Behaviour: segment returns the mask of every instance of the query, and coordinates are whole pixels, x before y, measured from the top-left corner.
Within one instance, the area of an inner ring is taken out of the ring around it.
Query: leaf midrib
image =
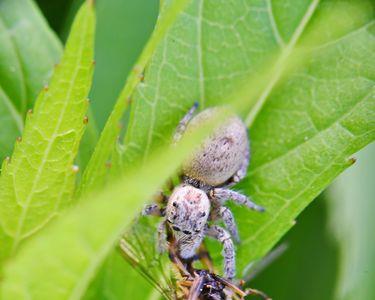
[[[325,43],[312,48],[312,50],[320,50],[330,46],[332,46],[346,39],[351,37],[351,36],[356,34],[361,31],[365,30],[372,25],[375,24],[375,20],[371,20],[373,21],[368,22],[357,28],[335,39]]]
[[[314,138],[318,136],[319,136],[320,133],[330,129],[333,126],[340,122],[343,118],[347,117],[358,104],[364,101],[374,93],[375,89],[371,89],[360,101],[354,104],[352,108],[351,108],[337,119],[324,128],[313,135],[307,140],[303,141],[292,148],[288,149],[287,151],[280,155],[275,157],[268,161],[262,164],[261,164],[249,171],[248,175],[253,175],[257,172],[263,169],[279,160],[283,159],[286,156],[293,152],[298,150],[298,148],[309,142]],[[345,130],[349,131],[346,127]]]
[[[152,139],[154,132],[154,128],[156,116],[156,111],[159,100],[160,94],[159,96],[160,90],[160,80],[161,76],[160,75],[166,61],[166,46],[164,45],[163,44],[162,59],[159,65],[159,69],[157,75],[157,79],[155,93],[155,102],[152,103],[151,108],[151,119],[150,126],[148,131],[147,140],[146,144],[143,158],[143,162],[145,162],[148,156],[151,147]]]
[[[261,110],[271,92],[279,80],[284,70],[285,64],[290,55],[293,51],[306,26],[315,12],[320,0],[313,0],[294,32],[289,42],[286,46],[282,48],[281,53],[272,70],[272,74],[275,74],[271,77],[269,82],[259,97],[245,119],[245,123],[247,127],[251,127],[255,119]],[[275,37],[276,41],[277,39],[276,35]]]
[[[103,261],[115,242],[118,238],[122,231],[121,230],[118,232],[114,232],[114,234],[109,238],[107,243],[103,243],[103,245],[97,253],[96,253],[94,258],[86,269],[86,270],[80,278],[80,279],[76,281],[72,290],[67,299],[72,300],[81,299],[85,291],[87,285],[94,274],[94,271],[100,266],[100,262]]]
[[[309,182],[311,183],[306,185],[305,189],[301,190],[297,195],[285,202],[285,204],[278,209],[268,221],[248,238],[243,241],[244,244],[253,242],[260,234],[274,222],[284,209],[288,208],[295,200],[308,190],[313,182],[322,174],[327,170],[334,164],[337,163],[337,157],[335,160],[331,160],[331,163],[327,165],[327,168],[324,168],[323,171],[318,174],[315,174],[314,179]],[[317,138],[324,133],[332,129],[335,125],[339,125],[343,119],[352,114],[354,110],[370,96],[374,90],[374,89],[359,101],[347,112],[341,116],[327,128],[314,135],[311,139],[300,144],[296,147],[292,149],[285,153],[282,157],[278,157],[277,160],[281,159],[286,156],[293,152],[297,152],[299,148]],[[248,174],[253,175],[256,173],[254,169],[253,171]],[[276,159],[272,161],[267,163],[270,164],[275,163]],[[259,171],[259,167],[256,171]],[[346,152],[342,151],[341,153]],[[265,165],[261,166],[264,167]],[[358,138],[358,136],[355,137]]]
[[[42,169],[43,170],[46,163],[46,160],[49,155],[52,146],[57,136],[56,135],[61,125],[67,107],[70,99],[74,84],[78,74],[79,69],[81,68],[79,64],[75,66],[75,69],[72,78],[72,80],[70,80],[69,87],[66,93],[66,100],[62,109],[59,117],[58,122],[50,139],[42,159],[41,166],[39,167],[31,188],[30,192],[27,197],[24,205],[22,205],[22,212],[18,222],[16,234],[13,237],[12,254],[15,251],[19,243],[23,238],[21,235],[24,223],[29,207],[33,194],[35,188],[39,182],[41,174],[43,173]],[[79,49],[79,59],[76,60],[81,62],[83,54],[83,38],[86,33],[87,29],[87,22],[86,20],[84,29],[81,33],[81,39],[78,39],[81,41]],[[15,168],[14,173],[11,173],[13,177],[18,168]],[[20,163],[16,166],[19,167]],[[17,199],[15,200],[19,203]],[[57,199],[58,201],[61,199]]]

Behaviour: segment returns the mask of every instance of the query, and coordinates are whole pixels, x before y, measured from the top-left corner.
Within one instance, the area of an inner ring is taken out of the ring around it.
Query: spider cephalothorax
[[[197,248],[198,248],[202,241],[205,233],[207,221],[210,211],[210,202],[205,192],[189,185],[182,185],[175,188],[169,199],[166,210],[166,220],[170,225],[174,233],[175,239],[177,242],[178,251],[181,258],[186,259],[193,257]]]
[[[148,205],[142,212],[147,215],[157,215],[165,217],[159,227],[159,247],[162,251],[166,242],[165,223],[171,228],[175,237],[178,253],[182,259],[189,259],[194,257],[196,251],[205,236],[211,237],[223,243],[224,269],[224,276],[230,279],[235,276],[235,253],[232,239],[239,241],[238,231],[232,212],[223,205],[227,200],[232,200],[236,203],[258,211],[263,211],[263,208],[254,203],[246,196],[228,188],[240,181],[246,174],[250,156],[249,140],[246,127],[239,117],[232,114],[211,134],[183,165],[181,177],[182,185],[176,187],[168,200],[166,209],[160,208],[155,204]],[[199,128],[208,119],[214,116],[221,108],[211,108],[204,110],[193,118],[197,105],[193,106],[179,124],[174,137],[174,143],[178,142],[185,132]],[[218,219],[222,220],[229,232],[219,226],[208,224]]]

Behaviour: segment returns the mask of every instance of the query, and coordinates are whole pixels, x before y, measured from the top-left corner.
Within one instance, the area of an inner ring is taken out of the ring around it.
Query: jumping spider
[[[223,244],[224,268],[224,276],[229,279],[235,278],[235,252],[232,237],[235,241],[239,241],[238,230],[232,213],[229,208],[223,206],[227,200],[232,199],[236,204],[243,205],[254,210],[261,212],[265,210],[254,203],[246,196],[229,188],[244,178],[248,167],[250,155],[249,143],[246,126],[238,116],[230,115],[223,124],[212,133],[182,166],[181,185],[177,186],[167,201],[167,208],[161,208],[156,204],[147,205],[143,211],[143,215],[154,215],[165,217],[158,227],[158,240],[159,250],[164,251],[166,247],[166,224],[172,229],[175,236],[179,256],[185,261],[193,258],[197,249],[205,236],[213,237]],[[179,123],[174,136],[174,143],[178,142],[185,132],[197,128],[223,108],[213,108],[205,109],[194,117],[193,116],[198,104],[195,104]],[[207,221],[214,221],[219,219],[223,221],[229,233],[218,225],[209,225]]]

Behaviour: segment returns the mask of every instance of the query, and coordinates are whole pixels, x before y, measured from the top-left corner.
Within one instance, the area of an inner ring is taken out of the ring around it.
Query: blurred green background
[[[92,90],[90,96],[97,126],[101,129],[104,125],[118,95],[124,84],[127,75],[134,63],[152,31],[157,18],[159,4],[159,0],[103,0],[101,1],[96,1],[97,26],[95,56],[96,61],[96,65]],[[64,42],[66,38],[72,21],[77,10],[84,1],[82,0],[36,0],[50,25]]]
[[[307,300],[319,299],[370,300],[375,298],[375,288],[372,282],[375,277],[374,271],[375,259],[375,240],[372,232],[375,228],[375,218],[371,217],[375,210],[375,190],[373,182],[375,175],[375,145],[373,144],[356,155],[358,162],[338,178],[331,188],[312,203],[299,217],[294,227],[280,242],[288,247],[276,260],[271,263],[250,282],[251,286],[265,291],[276,300],[302,299]],[[123,85],[127,75],[151,33],[157,18],[159,0],[96,0],[97,14],[96,67],[93,86],[90,97],[98,131],[102,128]],[[64,42],[75,12],[83,0],[36,0],[51,26]],[[102,293],[102,299],[119,299],[120,295]],[[131,273],[125,264],[123,269],[127,276],[133,276],[143,280],[139,275]],[[121,286],[121,280],[113,278],[114,284]],[[116,271],[122,270],[116,262]],[[111,265],[111,261],[106,262]]]

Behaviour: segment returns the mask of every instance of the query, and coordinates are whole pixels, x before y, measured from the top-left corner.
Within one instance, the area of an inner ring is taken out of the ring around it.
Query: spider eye
[[[174,202],[171,204],[175,207],[177,207],[178,206],[176,202]]]
[[[180,231],[180,228],[176,226],[172,226],[172,229],[176,231]]]
[[[183,233],[189,235],[191,234],[191,232],[186,230],[184,230]]]

